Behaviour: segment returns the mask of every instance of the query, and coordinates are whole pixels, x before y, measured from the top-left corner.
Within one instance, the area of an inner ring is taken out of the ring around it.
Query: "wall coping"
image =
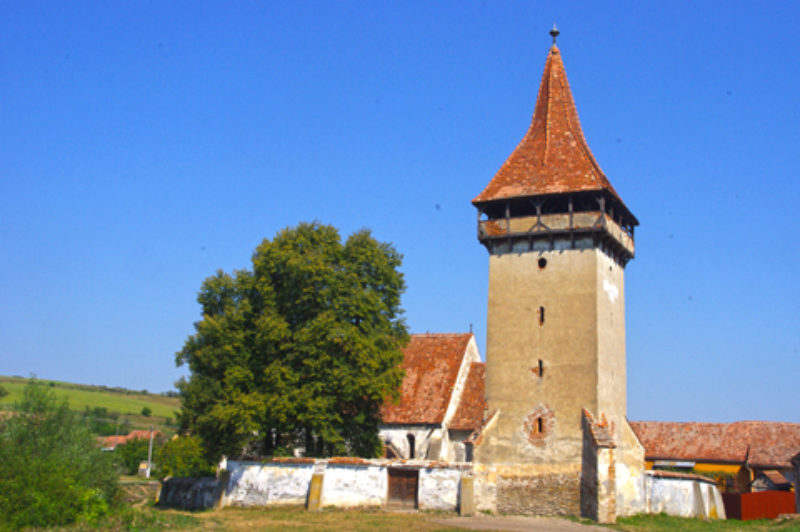
[[[645,474],[653,477],[666,479],[683,480],[689,480],[705,482],[713,485],[717,485],[714,480],[704,476],[688,473],[675,472],[671,471],[651,470],[646,470]]]
[[[354,457],[333,457],[325,459],[284,457],[277,457],[260,461],[256,460],[241,460],[229,459],[228,462],[234,462],[245,465],[274,465],[303,466],[334,466],[398,468],[413,469],[442,469],[473,470],[473,463],[456,463],[437,460],[402,459],[369,459]]]

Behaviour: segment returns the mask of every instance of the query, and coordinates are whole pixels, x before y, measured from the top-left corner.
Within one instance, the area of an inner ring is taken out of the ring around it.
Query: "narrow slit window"
[[[414,459],[415,457],[415,439],[414,435],[408,433],[407,437],[409,448],[409,456],[408,454],[409,459]]]
[[[538,371],[539,377],[543,377],[543,372],[544,368],[543,365],[543,361],[544,360],[540,359],[538,361]]]
[[[543,325],[545,321],[545,307],[540,305],[539,310],[539,314],[538,318],[539,322],[539,325]]]
[[[540,418],[537,418],[537,432],[541,434],[543,431],[543,421],[542,417],[538,417]]]

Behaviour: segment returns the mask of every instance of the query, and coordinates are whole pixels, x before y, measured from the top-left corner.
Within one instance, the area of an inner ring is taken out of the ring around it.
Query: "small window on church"
[[[407,437],[409,448],[409,452],[408,456],[410,460],[415,458],[415,439],[414,435],[408,433]]]
[[[543,373],[544,369],[543,364],[543,360],[539,359],[538,364],[538,370],[539,377],[543,377]]]
[[[545,320],[545,307],[541,306],[539,308],[538,317],[539,325],[543,325]]]
[[[538,266],[540,269],[544,269],[545,268],[547,264],[547,260],[544,258],[540,258],[538,261]]]

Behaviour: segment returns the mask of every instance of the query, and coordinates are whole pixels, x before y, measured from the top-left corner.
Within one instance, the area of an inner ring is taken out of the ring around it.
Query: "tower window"
[[[537,420],[536,424],[537,432],[541,434],[543,431],[543,420],[540,416]]]
[[[538,313],[538,317],[539,325],[543,325],[545,321],[545,307],[540,305]]]
[[[543,369],[544,371],[543,364],[543,360],[541,359],[539,359],[538,364],[539,376],[542,377],[543,377]]]
[[[542,257],[543,258],[539,258],[538,262],[538,266],[540,269],[544,269],[545,268],[547,264],[547,260],[546,259]]]

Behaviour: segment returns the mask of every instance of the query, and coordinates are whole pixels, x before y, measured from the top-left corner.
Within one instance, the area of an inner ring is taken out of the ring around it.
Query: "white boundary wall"
[[[380,507],[386,505],[388,492],[388,472],[390,468],[405,468],[419,470],[419,478],[417,500],[419,510],[457,511],[459,500],[459,487],[462,476],[472,476],[472,464],[449,464],[442,462],[341,458],[328,460],[290,459],[265,462],[227,461],[227,471],[219,477],[221,491],[219,506],[244,506],[297,505],[306,503],[312,477],[315,473],[323,475],[321,506],[352,507]],[[640,477],[644,499],[640,513],[663,513],[676,516],[706,518],[726,518],[721,493],[710,480],[694,475],[653,471],[648,471]],[[174,505],[181,506],[179,494],[177,489]]]
[[[644,477],[646,500],[646,512],[652,514],[665,513],[672,516],[706,518],[716,518],[725,519],[726,516],[721,494],[715,484],[709,480],[691,477],[687,475],[675,475],[665,476],[656,472],[647,471]]]
[[[348,459],[314,460],[292,459],[262,463],[227,460],[227,478],[223,487],[219,506],[265,506],[281,504],[305,504],[312,476],[315,472],[323,474],[321,506],[353,507],[382,506],[386,504],[388,492],[388,468],[406,468],[419,470],[418,496],[418,508],[424,510],[456,510],[458,505],[459,485],[461,476],[472,472],[471,465],[457,464],[444,464],[439,462]]]

